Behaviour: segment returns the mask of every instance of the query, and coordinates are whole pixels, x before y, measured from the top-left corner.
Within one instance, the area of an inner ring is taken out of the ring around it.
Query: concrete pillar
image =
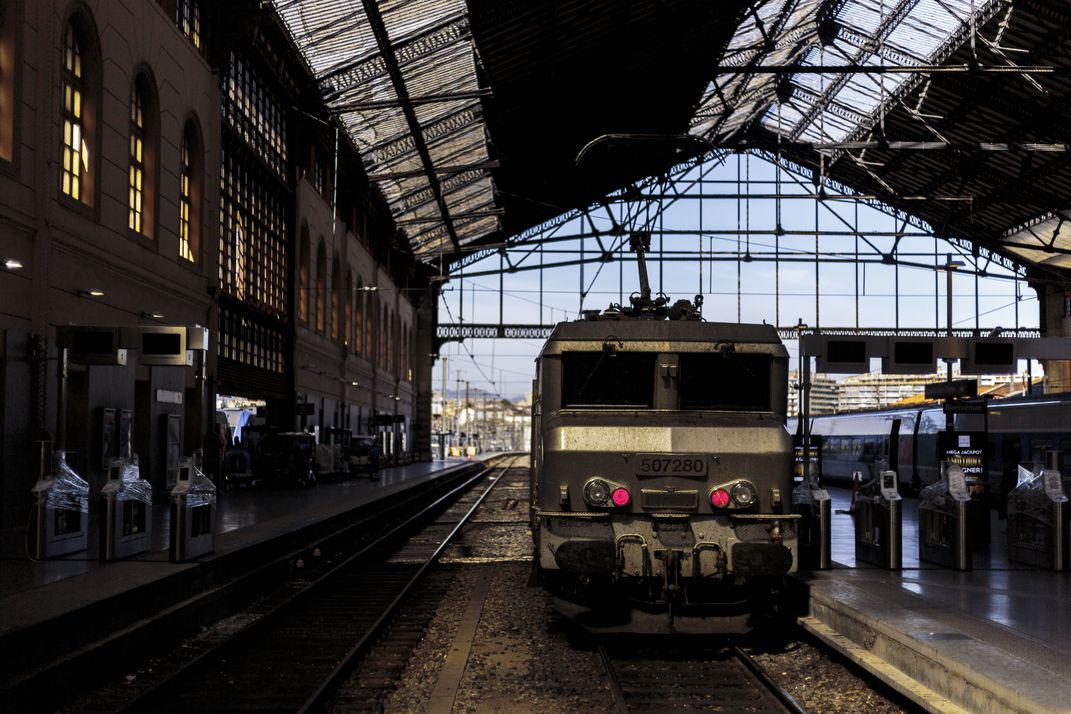
[[[414,392],[414,414],[412,426],[413,452],[415,461],[431,461],[432,401],[433,390],[432,379],[433,355],[435,351],[435,342],[438,314],[437,308],[439,291],[438,285],[432,284],[421,294],[417,306],[414,330],[413,360]]]
[[[1071,335],[1071,285],[1063,284],[1055,284],[1047,281],[1031,281],[1030,286],[1038,293],[1039,307],[1039,323],[1042,337],[1067,337]],[[1059,360],[1042,360],[1047,383],[1046,392],[1060,392],[1071,391],[1071,361]]]

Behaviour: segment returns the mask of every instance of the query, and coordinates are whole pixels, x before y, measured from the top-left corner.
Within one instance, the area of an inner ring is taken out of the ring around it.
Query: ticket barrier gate
[[[39,457],[39,477],[32,490],[35,503],[32,525],[34,540],[32,553],[35,559],[45,559],[87,550],[88,536],[89,484],[68,465],[65,451],[51,452],[51,442],[37,442]]]
[[[189,458],[182,460],[177,468],[175,488],[171,491],[170,520],[170,541],[169,554],[171,562],[181,562],[213,552],[214,540],[216,497],[216,487]]]
[[[856,496],[854,513],[855,531],[855,556],[857,561],[869,563],[888,570],[902,570],[902,500],[897,487],[897,475],[895,471],[883,470],[860,488]]]
[[[969,521],[968,515],[971,499],[962,469],[957,465],[941,462],[942,477],[940,481],[925,488],[920,492],[918,510],[919,536],[919,559],[962,571],[972,570],[971,548],[968,537]]]
[[[1069,516],[1071,512],[1064,490],[1060,471],[1054,468],[1037,468],[1033,471],[1019,465],[1018,486],[1008,494],[1007,511],[1008,556],[1010,560],[1058,571],[1069,570]]]
[[[826,570],[832,568],[831,547],[831,529],[832,501],[827,491],[804,481],[794,487],[792,496],[793,512],[798,513],[802,516],[799,522],[798,543],[800,563],[813,569]]]
[[[107,480],[101,491],[101,524],[100,557],[102,561],[112,561],[151,550],[152,490],[149,482],[141,478],[136,454],[133,460],[115,458],[110,461],[107,473]]]

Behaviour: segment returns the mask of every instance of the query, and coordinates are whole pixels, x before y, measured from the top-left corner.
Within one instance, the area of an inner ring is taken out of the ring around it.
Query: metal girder
[[[872,37],[867,38],[866,46],[858,49],[853,61],[857,63],[867,54],[873,52],[888,36],[910,10],[917,4],[919,0],[902,0],[897,7],[884,18],[881,25],[877,28]],[[821,113],[848,81],[851,75],[845,72],[826,88],[822,98],[813,103],[809,111],[803,115],[786,137],[791,141],[796,141],[808,125],[812,123],[817,115]]]
[[[455,18],[451,18],[441,24],[431,27],[418,35],[409,39],[397,50],[389,45],[389,38],[385,48],[377,33],[376,38],[380,48],[380,55],[347,63],[322,74],[318,80],[325,93],[325,99],[330,102],[336,100],[352,88],[360,86],[379,77],[390,74],[392,62],[397,67],[399,57],[395,53],[403,54],[402,60],[411,61],[433,54],[445,46],[469,38],[469,31],[466,21]],[[377,24],[383,29],[383,21],[378,7],[369,8],[369,3],[362,0],[364,11],[374,31]]]
[[[442,342],[470,339],[546,339],[557,325],[547,324],[440,323],[437,328],[437,338]],[[947,328],[829,327],[818,329],[805,328],[801,331],[798,325],[775,327],[782,340],[793,340],[813,335],[841,336],[908,337],[925,337],[944,338],[949,336]],[[975,329],[954,328],[951,332],[952,338],[970,338],[992,333],[999,329],[1001,338],[1041,338],[1040,330],[1032,328],[1007,328],[987,327]]]
[[[418,153],[425,168],[426,176],[442,217],[443,224],[455,250],[460,244],[447,206],[442,191],[421,126],[411,105],[408,101],[408,91],[396,56],[377,4],[376,0],[362,0],[362,5],[370,24],[395,92],[402,104],[401,107],[413,139],[414,147]]]
[[[772,30],[768,32],[763,29],[756,9],[753,13],[757,26],[764,38],[765,51],[773,49],[778,38],[797,6],[798,0],[792,0],[783,7]],[[728,102],[723,101],[724,109],[719,118],[706,134],[706,136],[717,137],[725,123],[735,114],[740,93],[748,84],[746,79],[740,81],[733,95]],[[809,44],[804,41],[810,33],[806,27],[801,26],[794,29],[785,40],[785,44],[796,43],[792,53],[792,65],[796,64]],[[749,57],[743,66],[731,68],[731,72],[738,75],[750,73],[751,67],[760,66],[760,60],[765,55],[761,51]],[[821,19],[829,15],[843,0],[824,0],[817,13],[817,17]],[[771,37],[775,38],[771,44]]]

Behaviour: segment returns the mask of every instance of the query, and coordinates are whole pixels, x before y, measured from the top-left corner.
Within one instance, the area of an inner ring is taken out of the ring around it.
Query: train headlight
[[[732,487],[731,493],[731,497],[734,504],[742,508],[751,506],[754,503],[756,496],[755,488],[749,482],[739,482]]]
[[[711,505],[715,508],[725,508],[730,503],[730,494],[726,489],[722,488],[714,489],[710,494],[710,499]]]
[[[631,501],[631,493],[625,488],[619,487],[614,489],[611,495],[611,499],[614,505],[618,507],[626,507]]]
[[[605,481],[598,479],[592,479],[585,484],[583,492],[585,501],[590,505],[597,506],[605,506],[610,498],[610,487]]]

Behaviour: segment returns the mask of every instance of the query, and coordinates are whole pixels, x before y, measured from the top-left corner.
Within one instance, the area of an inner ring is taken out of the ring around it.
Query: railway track
[[[598,650],[609,677],[617,710],[622,714],[637,712],[700,712],[725,711],[779,714],[805,714],[805,710],[787,693],[762,672],[762,668],[738,648],[727,646],[697,647],[675,647],[610,645],[600,644]]]
[[[222,642],[218,642],[125,705],[120,711],[195,711],[206,710],[317,711],[390,625],[395,612],[414,590],[447,545],[494,486],[497,468],[480,471],[421,511],[310,582]],[[421,557],[391,558],[402,546],[413,552],[415,543]],[[399,630],[420,628],[406,625],[404,619],[394,625]],[[424,537],[424,530],[434,531],[437,537]],[[425,590],[434,598],[434,586]]]

